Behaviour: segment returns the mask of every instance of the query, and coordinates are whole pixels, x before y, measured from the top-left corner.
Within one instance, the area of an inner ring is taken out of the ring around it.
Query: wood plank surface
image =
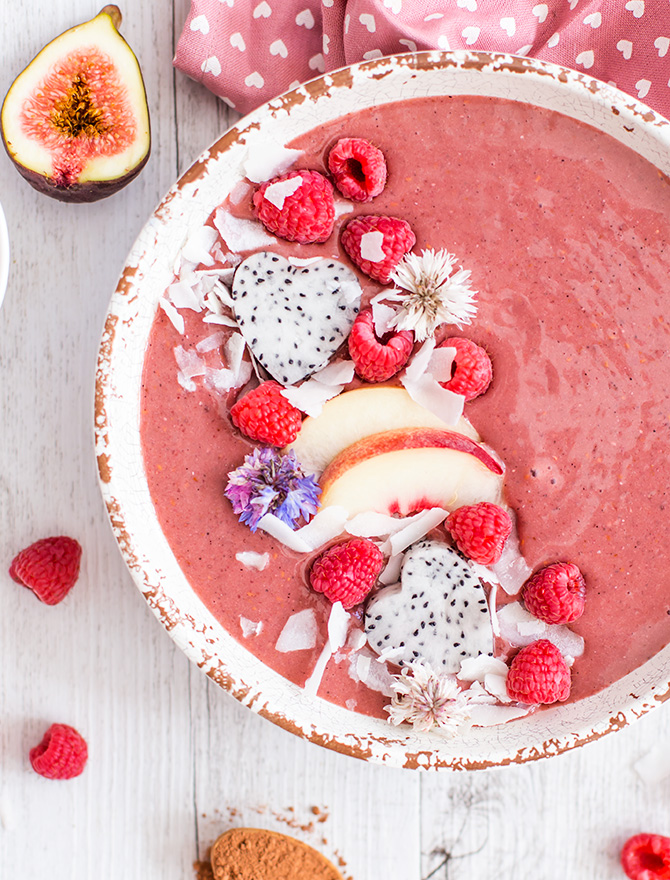
[[[670,740],[670,710],[663,707],[628,730],[573,753],[549,761],[482,772],[427,774],[368,765],[301,741],[246,710],[191,666],[153,617],[131,581],[110,530],[98,488],[92,438],[93,383],[98,342],[109,297],[133,241],[165,190],[235,118],[224,104],[171,68],[175,43],[188,9],[188,0],[144,0],[127,7],[122,32],[139,57],[147,85],[154,137],[151,161],[136,181],[108,200],[89,205],[65,205],[39,195],[16,174],[4,152],[0,159],[0,197],[10,228],[12,259],[9,290],[0,317],[0,524],[0,880],[148,880],[188,880],[218,834],[235,825],[256,825],[289,833],[319,848],[355,880],[564,880],[616,880],[623,875],[617,863],[619,847],[628,835],[643,829],[670,834],[670,799],[662,772],[645,783],[633,765]],[[50,38],[98,11],[83,0],[24,1],[5,8],[5,25],[0,36],[0,92],[4,94],[14,76]],[[15,552],[37,538],[61,532],[78,538],[84,549],[81,579],[62,605],[47,608],[9,578],[6,570]],[[50,782],[31,772],[27,754],[51,722],[74,724],[89,742],[90,758],[85,774],[69,782]]]

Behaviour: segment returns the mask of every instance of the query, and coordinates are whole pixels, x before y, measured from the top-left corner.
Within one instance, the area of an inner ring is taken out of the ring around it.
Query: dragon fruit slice
[[[365,629],[370,647],[378,654],[401,666],[411,662],[424,661],[438,672],[457,673],[464,658],[493,654],[493,635],[487,599],[481,582],[461,556],[448,545],[428,539],[413,545],[406,553],[401,570],[401,583],[382,589],[369,603],[365,615]]]
[[[347,337],[359,310],[361,290],[358,280],[350,269],[336,260],[324,259],[306,266],[296,266],[276,253],[261,251],[250,256],[239,265],[234,276],[232,293],[235,316],[241,332],[255,357],[270,374],[283,385],[294,384],[325,366]]]

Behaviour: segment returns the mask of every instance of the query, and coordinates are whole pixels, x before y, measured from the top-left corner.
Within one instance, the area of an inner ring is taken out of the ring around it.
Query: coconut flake
[[[304,686],[305,693],[316,696],[328,662],[333,654],[345,645],[350,618],[350,615],[345,611],[341,602],[335,602],[332,606],[328,621],[328,638],[311,674]]]
[[[210,252],[217,240],[217,231],[213,228],[209,226],[202,226],[197,229],[190,235],[181,251],[182,260],[198,265],[212,266],[214,262]]]
[[[275,645],[275,649],[282,654],[301,650],[311,650],[316,644],[318,629],[315,613],[313,609],[306,609],[292,615],[286,622]]]
[[[234,328],[237,327],[237,323],[234,319],[224,315],[212,313],[203,316],[203,322],[218,325]]]
[[[372,300],[372,315],[375,333],[376,336],[381,339],[391,328],[391,323],[396,315],[396,310],[393,308],[380,302],[376,302]]]
[[[352,628],[349,635],[347,646],[353,651],[359,651],[367,642],[367,638],[364,630],[359,628]]]
[[[547,624],[541,620],[535,619],[525,621],[519,621],[517,624],[517,630],[521,636],[528,636],[535,637],[544,633],[547,628]]]
[[[410,523],[390,537],[388,542],[390,555],[394,556],[422,538],[431,530],[441,523],[448,515],[448,511],[438,507],[422,511],[410,519]]]
[[[222,331],[218,331],[203,339],[196,344],[196,350],[201,353],[204,353],[212,351],[221,347],[225,339],[225,333]]]
[[[175,359],[183,377],[188,380],[198,376],[202,376],[205,374],[206,366],[204,362],[195,351],[185,349],[180,344],[174,348]]]
[[[242,169],[247,179],[255,183],[261,183],[284,173],[303,155],[302,151],[284,147],[272,138],[269,142],[264,138],[261,149],[257,146],[249,148],[246,158],[242,162]]]
[[[239,181],[232,189],[229,195],[229,202],[233,205],[239,205],[250,193],[252,188],[244,181]]]
[[[259,635],[263,627],[263,622],[254,622],[247,618],[240,616],[239,620],[242,631],[243,637],[246,638]]]
[[[212,390],[223,393],[227,393],[235,387],[236,377],[232,371],[226,368],[217,369],[206,367],[204,382],[206,386]]]
[[[504,661],[498,658],[492,657],[486,654],[481,654],[475,657],[468,657],[461,661],[460,671],[456,674],[459,680],[472,682],[477,681],[483,683],[487,675],[495,674],[505,676],[507,675],[508,668]]]
[[[236,558],[246,569],[262,571],[269,565],[270,559],[270,555],[266,552],[261,554],[253,551],[244,551],[236,553]]]
[[[423,343],[421,347],[411,359],[404,372],[406,378],[413,382],[419,379],[423,376],[427,369],[436,344],[435,338],[431,336]]]
[[[384,234],[376,229],[362,234],[360,242],[360,257],[371,262],[381,262],[387,257],[382,246],[384,239]]]
[[[159,298],[159,304],[162,308],[170,321],[179,334],[183,334],[185,329],[184,318],[180,315],[175,307],[164,297]]]
[[[265,190],[262,197],[269,202],[279,210],[282,211],[286,199],[292,195],[302,186],[303,182],[302,176],[298,175],[295,177],[271,183]]]
[[[507,691],[507,674],[508,670],[506,669],[504,674],[500,674],[490,673],[485,676],[483,682],[485,690],[501,702],[506,703],[512,702]]]
[[[241,334],[238,332],[230,335],[225,345],[224,350],[228,367],[235,375],[238,375],[242,364],[246,344]]]
[[[359,537],[386,536],[393,534],[399,531],[410,522],[414,520],[417,515],[399,518],[373,511],[367,511],[354,515],[346,525],[346,530],[351,534]]]
[[[326,402],[339,394],[343,390],[344,385],[327,385],[314,378],[310,378],[299,386],[291,385],[285,387],[280,393],[294,406],[308,416],[315,417],[321,413],[323,406]]]
[[[403,385],[414,401],[428,410],[448,425],[456,426],[463,413],[465,399],[463,395],[457,394],[448,389],[444,388],[428,372],[416,380],[408,379],[406,375],[401,376],[400,380]]]
[[[518,602],[511,602],[498,610],[498,618],[500,626],[500,636],[515,647],[523,647],[541,638],[551,641],[561,652],[566,659],[578,657],[584,652],[584,639],[564,625],[548,625],[534,617]]]
[[[235,252],[246,250],[253,250],[276,245],[276,240],[265,232],[261,224],[252,220],[233,217],[230,213],[223,208],[219,208],[214,215],[214,224],[230,251]]]
[[[347,518],[347,510],[341,506],[331,505],[320,509],[307,524],[299,529],[294,533],[300,540],[305,542],[311,550],[315,550],[341,534]]]
[[[391,585],[399,581],[404,554],[399,553],[389,557],[386,566],[380,574],[378,580],[385,585]]]
[[[187,308],[196,311],[200,311],[202,307],[200,296],[196,293],[195,286],[180,280],[169,285],[166,292],[167,296],[176,309]]]
[[[258,527],[283,544],[296,552],[305,553],[311,552],[312,547],[303,539],[289,526],[272,513],[265,513],[258,522]]]
[[[287,259],[289,263],[298,267],[305,267],[321,261],[324,258],[319,256],[314,257],[300,258],[292,256],[288,256]]]
[[[426,372],[431,374],[436,381],[441,382],[448,382],[452,377],[452,369],[453,363],[456,353],[456,348],[445,346],[435,348],[431,353]]]
[[[354,376],[354,365],[353,361],[345,360],[341,360],[333,361],[320,370],[313,374],[313,378],[326,385],[335,386],[337,385],[342,386],[347,384],[353,380]]]
[[[505,543],[501,557],[498,562],[491,566],[491,569],[498,579],[500,584],[508,595],[516,595],[533,572],[520,552],[518,535],[515,527]]]

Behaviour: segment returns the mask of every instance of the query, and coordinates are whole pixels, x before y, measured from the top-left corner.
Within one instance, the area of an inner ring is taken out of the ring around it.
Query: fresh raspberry
[[[387,177],[387,168],[384,154],[367,140],[359,138],[341,138],[331,150],[328,157],[328,167],[334,179],[336,187],[345,197],[358,202],[369,202],[383,191]]]
[[[313,589],[325,595],[333,603],[340,601],[345,609],[350,609],[361,602],[373,587],[383,564],[383,555],[374,543],[364,538],[355,538],[333,546],[327,550],[315,561],[310,572],[310,582]]]
[[[295,440],[302,424],[302,413],[281,394],[282,386],[274,381],[266,381],[245,395],[231,407],[231,416],[234,423],[248,438],[280,447],[286,446]]]
[[[522,590],[522,597],[528,611],[537,618],[549,624],[563,624],[572,622],[581,616],[584,610],[585,598],[585,581],[579,569],[574,563],[554,563],[540,570],[527,581]]]
[[[412,351],[414,339],[412,331],[399,331],[386,334],[379,340],[375,332],[372,309],[367,309],[359,313],[352,327],[348,342],[349,351],[355,366],[355,370],[358,376],[367,382],[382,382],[392,377],[407,361]]]
[[[629,838],[624,845],[621,852],[621,861],[623,869],[630,880],[670,880],[670,838],[664,836],[642,833]]]
[[[513,700],[527,704],[547,704],[566,700],[570,694],[571,678],[570,671],[559,649],[546,638],[534,642],[521,649],[512,660],[507,678],[507,694]]]
[[[64,535],[39,540],[23,550],[13,559],[9,571],[10,576],[18,583],[32,590],[41,601],[49,605],[58,604],[68,593],[78,578],[82,551],[81,547],[77,541]]]
[[[354,264],[370,277],[384,284],[388,284],[392,272],[405,253],[409,252],[416,242],[414,232],[406,221],[389,216],[359,215],[348,222],[343,229],[341,237],[342,246]],[[377,259],[381,248],[383,255],[382,259]]]
[[[501,507],[489,502],[481,502],[474,505],[460,507],[451,513],[446,521],[446,527],[451,534],[458,548],[465,556],[482,565],[490,565],[496,563],[500,558],[506,541],[512,531],[512,521],[508,512]]]
[[[72,727],[62,724],[54,724],[49,727],[40,743],[29,751],[29,756],[32,767],[39,775],[52,779],[68,779],[78,776],[83,772],[88,756],[87,744],[81,735]]]
[[[452,366],[452,378],[447,382],[440,383],[445,388],[463,396],[469,401],[484,393],[488,388],[492,378],[492,365],[489,356],[485,350],[470,339],[458,337],[449,337],[439,347],[451,347],[457,349]]]
[[[317,171],[301,170],[288,173],[262,184],[254,194],[253,199],[255,215],[268,230],[283,239],[305,243],[324,242],[331,234],[335,218],[333,188],[331,183]]]

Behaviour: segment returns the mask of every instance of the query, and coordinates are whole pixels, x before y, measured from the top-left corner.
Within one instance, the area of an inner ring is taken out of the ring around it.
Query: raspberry
[[[370,277],[384,284],[389,282],[391,274],[400,260],[417,243],[414,233],[406,221],[389,216],[359,215],[348,222],[343,229],[341,237],[342,246],[354,264]],[[381,259],[376,259],[380,251],[384,254]]]
[[[670,838],[664,836],[642,833],[629,838],[624,845],[621,852],[621,861],[623,869],[630,880],[670,880]]]
[[[558,701],[564,701],[569,697],[571,682],[570,671],[559,649],[549,640],[543,639],[534,642],[521,649],[512,660],[507,678],[507,693],[511,699],[527,704],[549,704]]]
[[[489,502],[481,502],[474,505],[461,507],[452,512],[446,520],[446,527],[451,534],[459,550],[467,557],[483,565],[492,565],[500,559],[505,543],[512,530],[512,521],[508,512],[499,506]]]
[[[234,424],[249,438],[279,447],[286,446],[295,440],[302,424],[302,413],[281,394],[282,386],[274,381],[267,381],[245,395],[231,407],[231,416]]]
[[[457,337],[449,337],[439,347],[451,347],[456,349],[452,370],[452,378],[447,382],[440,383],[445,388],[455,393],[463,395],[467,402],[486,392],[492,378],[492,365],[489,356],[485,350],[470,339]]]
[[[563,624],[572,622],[581,616],[584,610],[585,598],[585,581],[579,569],[574,563],[554,563],[540,570],[527,581],[522,590],[522,597],[528,611],[537,618],[549,624]]]
[[[356,538],[333,546],[327,550],[315,561],[310,572],[310,582],[313,589],[323,594],[333,603],[340,601],[345,609],[349,609],[360,603],[373,587],[383,564],[383,555],[374,543],[364,538]]]
[[[9,571],[10,576],[18,583],[32,590],[41,601],[49,605],[58,604],[68,593],[78,578],[82,551],[81,547],[77,541],[64,535],[39,540],[23,550],[12,561]]]
[[[386,185],[387,169],[384,154],[368,141],[360,138],[341,138],[331,150],[328,157],[328,167],[334,179],[336,187],[345,197],[358,202],[368,202],[381,193]]]
[[[88,756],[87,744],[81,735],[72,727],[62,724],[54,724],[49,727],[40,743],[29,751],[29,756],[32,767],[39,775],[52,779],[68,779],[78,776],[83,772]]]
[[[301,243],[324,242],[332,232],[335,216],[332,184],[320,172],[304,170],[288,173],[262,184],[253,196],[254,211],[256,216],[269,231],[284,239]]]
[[[368,382],[382,382],[392,377],[407,362],[413,347],[413,333],[409,331],[399,331],[387,334],[380,340],[375,333],[372,310],[367,309],[359,313],[353,325],[348,342],[349,351],[355,365],[355,370],[359,377]]]

